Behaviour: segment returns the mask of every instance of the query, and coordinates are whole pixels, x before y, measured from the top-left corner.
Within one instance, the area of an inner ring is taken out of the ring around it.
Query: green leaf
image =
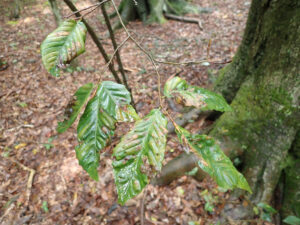
[[[231,107],[227,104],[226,100],[220,95],[200,87],[188,85],[185,80],[178,77],[174,77],[166,82],[164,89],[164,95],[167,97],[175,97],[180,100],[187,106],[191,106],[205,110],[230,111],[232,111]]]
[[[131,98],[130,99],[130,94],[124,85],[119,84],[111,81],[103,81],[100,85],[98,91],[98,93],[101,98],[101,107],[114,118],[117,119],[117,112],[118,108],[125,106],[130,104]]]
[[[290,216],[286,217],[283,221],[285,223],[292,225],[300,225],[300,218],[295,216]]]
[[[206,110],[215,110],[224,112],[227,111],[232,111],[232,109],[228,104],[224,98],[220,95],[211,91],[195,86],[191,86],[195,93],[197,93],[200,97],[201,95],[202,101],[207,105],[201,109]]]
[[[58,125],[57,129],[58,133],[62,133],[64,132],[73,124],[81,110],[84,105],[85,104],[93,89],[93,84],[91,83],[87,83],[79,88],[76,92],[73,99],[75,99],[71,102],[70,106],[67,106],[67,111],[69,115],[67,115],[67,120],[66,118],[63,122],[59,122]]]
[[[98,89],[96,96],[89,101],[83,114],[80,119],[77,129],[78,139],[80,143],[75,149],[77,158],[79,160],[79,164],[83,167],[94,180],[98,180],[98,175],[97,168],[99,164],[100,150],[104,148],[107,144],[111,137],[114,133],[115,125],[115,119],[110,116],[105,110],[101,108],[101,102],[102,100]]]
[[[41,207],[45,213],[48,213],[49,212],[48,205],[47,201],[43,201],[42,203],[42,207]]]
[[[152,111],[144,118],[136,122],[134,128],[122,138],[121,142],[115,147],[113,155],[117,158],[113,163],[114,174],[116,186],[117,186],[118,198],[119,203],[123,204],[127,201],[141,192],[148,182],[148,177],[152,172],[159,171],[162,166],[162,160],[164,159],[164,155],[166,143],[166,138],[167,128],[166,130],[167,121],[161,112],[157,109]]]
[[[133,107],[131,105],[127,105],[122,107],[117,108],[116,113],[116,118],[118,122],[131,122],[135,121],[140,120],[140,118]]]
[[[217,183],[220,187],[228,189],[240,188],[249,191],[251,194],[252,192],[246,180],[241,173],[239,173],[233,165],[230,159],[227,157],[216,143],[213,138],[205,135],[191,134],[183,128],[177,126],[176,131],[181,142],[183,144],[189,147],[189,149],[195,153],[200,159],[198,163],[199,167],[209,174]]]
[[[188,86],[187,82],[184,80],[178,77],[174,77],[172,78],[167,80],[167,81],[164,87],[164,95],[169,98],[170,97],[172,97],[172,91],[177,89],[178,90],[182,90],[187,88]]]
[[[273,213],[277,213],[277,212],[274,208],[267,204],[263,202],[259,202],[257,205],[258,207],[263,209],[265,212],[273,214]]]
[[[131,100],[130,98],[130,94],[123,85],[108,81],[104,81],[99,86],[96,93],[96,96],[89,101],[82,116],[81,117],[77,129],[79,144],[76,148],[76,155],[79,161],[79,163],[89,174],[93,179],[98,180],[98,174],[97,169],[99,165],[100,155],[100,150],[105,147],[114,133],[116,122],[131,122],[139,118],[134,109],[129,104]]]
[[[85,50],[85,44],[86,34],[87,30],[83,22],[79,21],[72,20],[68,20],[63,22],[60,26],[46,37],[41,46],[41,50],[42,60],[45,67],[47,71],[51,73],[54,76],[58,77],[60,68],[64,67],[65,65],[70,63],[72,59],[76,58],[78,55],[82,54]]]
[[[204,211],[213,212],[214,210],[214,205],[213,205],[208,202],[206,202],[205,205],[204,209],[206,210]]]
[[[261,217],[262,220],[266,221],[271,223],[272,221],[272,215],[269,213],[262,212]]]
[[[198,171],[198,167],[194,167],[191,171],[186,172],[185,175],[190,176],[195,176],[196,175]]]

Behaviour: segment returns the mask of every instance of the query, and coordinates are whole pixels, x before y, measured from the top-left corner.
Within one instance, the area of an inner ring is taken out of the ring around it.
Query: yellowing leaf
[[[64,67],[71,62],[71,60],[75,58],[81,54],[85,51],[85,42],[87,29],[83,22],[79,21],[71,20],[67,20],[62,23],[56,30],[49,34],[43,42],[41,46],[41,50],[42,60],[45,67],[47,71],[51,73],[54,76],[58,77],[60,68]]]
[[[14,147],[16,150],[23,148],[27,146],[27,143],[21,143],[17,145]]]

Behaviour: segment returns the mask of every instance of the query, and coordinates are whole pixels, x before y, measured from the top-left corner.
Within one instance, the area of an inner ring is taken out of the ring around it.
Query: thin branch
[[[106,63],[108,63],[110,60],[105,50],[98,37],[93,29],[87,22],[84,18],[82,18],[82,22],[86,25],[87,29],[93,40],[96,45],[101,53]],[[78,11],[74,4],[70,1],[72,0],[63,0],[74,13],[77,17],[81,17],[81,15]],[[113,64],[109,63],[108,66],[113,75],[116,82],[121,84],[122,82],[114,68]]]
[[[109,66],[112,62],[112,60],[113,60],[115,56],[117,51],[125,44],[130,37],[128,35],[116,49],[113,54],[109,60],[105,65],[103,71],[102,69],[101,74],[103,74],[108,70]],[[98,83],[99,84],[101,82],[101,78]]]
[[[183,62],[179,62],[163,61],[155,59],[155,62],[158,63],[162,64],[177,65],[192,65],[201,64],[206,62],[214,64],[226,64],[232,62],[232,60],[225,61],[221,62],[223,61],[208,60],[192,61]]]
[[[118,45],[110,59],[105,66],[106,67],[108,67],[109,63],[110,65],[112,61],[116,54],[123,45],[127,42],[130,37],[131,36],[127,36],[122,42],[119,46]]]
[[[85,16],[93,11],[98,7],[104,3],[109,1],[110,0],[105,0],[101,2],[99,2],[97,3],[89,6],[85,8],[79,10],[73,11],[74,12],[62,18],[66,18],[65,19],[70,17],[74,15],[76,15],[78,17],[76,14],[78,14],[80,12],[87,10],[91,8],[95,8],[93,9],[87,13],[81,16],[82,15],[78,16],[81,17]]]
[[[161,94],[161,77],[158,70],[157,65],[151,54],[147,51],[133,38],[128,30],[125,25],[120,14],[116,5],[114,1],[115,0],[111,0],[111,1],[119,19],[122,26],[129,37],[136,45],[139,49],[147,55],[154,67],[158,78],[158,86],[159,104],[162,109],[163,107],[163,106]]]
[[[105,8],[105,5],[101,5],[101,9],[107,26],[110,36],[112,42],[116,57],[118,65],[119,65],[119,70],[123,79],[123,83],[130,93],[133,107],[135,107],[134,99],[133,98],[132,91],[127,82],[127,80],[123,66],[119,52],[119,48],[116,41],[112,27],[110,21],[109,17]]]
[[[7,129],[6,132],[9,132],[17,130],[24,127],[25,128],[34,128],[34,125],[30,124],[21,124],[23,125],[19,125],[19,126]]]

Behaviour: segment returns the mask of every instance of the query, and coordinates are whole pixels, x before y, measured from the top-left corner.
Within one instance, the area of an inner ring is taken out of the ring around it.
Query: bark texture
[[[225,69],[225,73],[221,76],[220,81],[225,80],[224,85],[234,89],[235,84],[230,87],[231,81],[227,84],[226,80],[236,76],[237,82],[243,81],[231,105],[235,111],[223,114],[217,122],[214,129],[210,134],[223,143],[232,143],[244,151],[243,161],[244,173],[253,191],[250,200],[255,204],[262,202],[270,204],[276,187],[293,141],[299,126],[300,66],[300,2],[291,0],[271,0],[265,1],[253,0],[247,26],[254,26],[255,34],[250,34],[251,44],[243,42],[232,65]],[[240,219],[251,214],[252,210],[244,211],[235,206],[231,206],[226,209],[233,212],[231,216]],[[241,66],[244,62],[248,63],[248,68]],[[245,55],[241,56],[241,52],[248,48]],[[252,10],[261,12],[254,16]],[[295,187],[299,191],[300,186]],[[293,167],[293,171],[298,168]]]
[[[150,23],[163,23],[166,21],[164,13],[169,13],[177,15],[182,15],[189,12],[198,13],[201,11],[195,7],[194,7],[189,4],[184,0],[122,0],[119,6],[119,11],[124,22],[126,23],[133,20],[138,19],[142,20],[143,22]],[[120,24],[115,24],[114,29],[120,28]]]
[[[283,203],[281,209],[282,218],[284,218],[290,215],[294,215],[298,217],[300,217],[300,165],[300,131],[299,129],[289,155],[289,157],[286,164],[287,164],[283,174],[284,185],[283,194]]]

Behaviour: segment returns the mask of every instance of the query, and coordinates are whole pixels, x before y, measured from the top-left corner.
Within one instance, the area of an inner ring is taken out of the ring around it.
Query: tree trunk
[[[282,218],[284,218],[290,215],[294,215],[298,217],[300,217],[300,165],[300,132],[299,129],[289,155],[283,175],[282,175],[284,179],[283,202],[281,210]]]
[[[60,26],[58,25],[62,22],[62,18],[58,7],[57,2],[56,0],[48,0],[50,4],[52,12],[54,16],[56,23],[57,26]]]
[[[13,4],[11,12],[11,17],[14,19],[18,19],[20,16],[21,10],[22,6],[21,8],[21,4],[20,0],[13,0]]]
[[[244,152],[242,165],[244,174],[254,192],[249,198],[254,205],[260,202],[271,204],[273,195],[289,152],[299,126],[299,107],[300,85],[299,73],[300,69],[300,2],[292,0],[253,0],[251,7],[243,40],[232,63],[223,69],[216,84],[215,89],[221,92],[228,101],[232,103],[233,112],[226,112],[219,118],[210,134],[218,140],[224,149],[232,149],[238,152]],[[293,186],[300,181],[292,177],[299,172],[299,161],[294,161],[294,166],[289,168],[289,174],[286,178],[285,182],[287,186],[284,195],[285,206],[295,198],[290,196],[292,187],[293,196],[298,196],[298,201],[294,201],[297,211],[299,206],[299,196],[300,186]],[[230,214],[230,218],[241,219],[251,216],[253,209],[240,206],[227,205],[224,211]],[[239,197],[244,193],[236,191],[233,195]],[[296,212],[289,209],[290,213]]]
[[[255,204],[262,202],[270,204],[288,153],[299,127],[299,98],[300,92],[299,88],[300,54],[299,50],[300,42],[300,2],[291,0],[267,1],[253,0],[247,25],[247,30],[251,29],[256,31],[251,34],[245,33],[250,36],[249,43],[246,36],[232,65],[225,69],[225,73],[220,78],[231,91],[226,93],[232,93],[238,86],[237,84],[244,80],[231,105],[235,111],[223,114],[218,121],[210,134],[223,143],[230,143],[230,145],[244,150],[243,161],[244,174],[254,192],[249,199]],[[231,206],[232,216],[239,219],[243,218],[254,210],[241,211],[239,207]],[[228,80],[233,77],[237,77],[231,86]],[[300,186],[295,187],[299,192]]]
[[[127,23],[132,20],[139,19],[147,23],[164,23],[166,20],[163,13],[169,13],[178,15],[182,15],[189,12],[198,13],[200,12],[200,10],[190,5],[184,0],[122,0],[119,6],[119,11],[124,22]],[[120,28],[120,24],[118,22],[113,29]]]

